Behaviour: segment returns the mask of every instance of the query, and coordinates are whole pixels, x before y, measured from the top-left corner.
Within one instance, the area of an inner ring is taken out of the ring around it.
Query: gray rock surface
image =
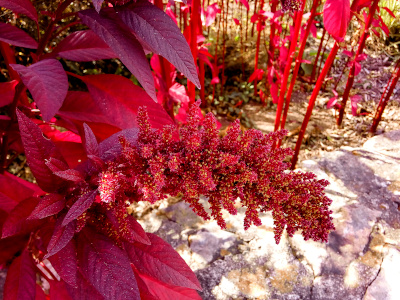
[[[207,300],[250,299],[332,299],[351,300],[355,299],[378,300],[400,300],[400,130],[371,138],[362,148],[343,148],[337,151],[328,153],[321,159],[304,161],[301,170],[311,171],[330,182],[326,192],[333,201],[332,208],[336,230],[331,235],[327,244],[304,240],[299,233],[290,238],[284,234],[279,245],[275,244],[273,232],[273,221],[270,214],[261,215],[263,225],[243,231],[244,209],[238,209],[239,213],[234,217],[227,213],[223,216],[227,222],[227,230],[221,230],[214,221],[205,222],[194,214],[186,203],[179,202],[167,207],[154,210],[140,219],[146,230],[157,234],[169,242],[182,256],[188,264],[196,273],[203,287],[202,297]]]

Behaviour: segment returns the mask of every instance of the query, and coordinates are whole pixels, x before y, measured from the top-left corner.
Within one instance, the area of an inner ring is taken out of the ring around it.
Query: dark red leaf
[[[6,195],[1,192],[0,193],[0,210],[2,210],[7,213],[7,214],[11,212],[18,203],[18,202],[10,198]]]
[[[110,121],[117,126],[123,129],[137,127],[136,119],[137,111],[140,106],[146,106],[150,118],[150,122],[153,128],[161,128],[165,125],[172,124],[172,120],[159,103],[154,103],[144,91],[139,87],[135,85],[128,79],[124,77],[116,75],[91,75],[79,77],[87,84],[90,93],[100,109],[108,116]]]
[[[18,120],[21,136],[28,162],[33,174],[35,177],[39,186],[45,191],[50,192],[54,192],[65,182],[60,178],[53,174],[53,172],[47,167],[45,162],[52,157],[62,160],[63,158],[51,141],[43,137],[42,131],[40,130],[38,126],[21,112],[18,109],[16,112]]]
[[[9,24],[0,22],[0,41],[16,46],[33,49],[36,49],[38,46],[37,42],[23,30]]]
[[[3,225],[2,234],[2,238],[3,238],[18,234],[24,234],[29,232],[43,222],[36,220],[27,220],[28,217],[39,202],[39,198],[35,197],[30,197],[20,202],[10,213]]]
[[[63,195],[57,194],[50,194],[43,197],[35,208],[32,212],[28,219],[28,220],[35,219],[42,219],[55,214],[59,213],[65,206],[65,199]]]
[[[12,81],[1,83],[0,84],[0,107],[2,107],[10,104],[13,100],[15,92],[15,87],[18,83],[18,81],[16,80],[12,80]]]
[[[183,287],[173,286],[157,280],[149,276],[143,274],[139,274],[140,278],[144,281],[150,293],[157,297],[160,300],[200,300],[202,299],[199,295],[196,290]]]
[[[0,7],[3,7],[11,10],[15,13],[22,14],[24,14],[33,20],[37,22],[38,20],[38,16],[36,10],[32,4],[33,3],[29,0],[0,0]]]
[[[81,31],[74,32],[69,35],[63,40],[59,44],[53,51],[52,54],[69,60],[81,62],[88,61],[116,58],[117,56],[102,39],[99,38],[93,31],[89,30]]]
[[[166,242],[154,234],[148,233],[148,236],[151,242],[151,245],[146,245],[138,243],[130,244],[125,242],[125,247],[132,263],[139,272],[171,285],[186,287],[192,289],[202,290],[201,286],[197,279],[195,274],[191,270],[185,262],[175,250]]]
[[[77,300],[106,300],[83,276],[79,270],[77,272],[77,282],[78,286],[79,287],[75,288],[67,284],[65,284],[66,288],[72,299]]]
[[[64,171],[69,168],[68,167],[67,163],[61,160],[59,160],[55,158],[51,157],[47,162],[46,160],[46,166],[50,167],[49,168],[53,173],[61,171]]]
[[[99,156],[99,148],[97,140],[93,132],[89,126],[85,123],[83,124],[85,136],[85,148],[87,155]]]
[[[11,265],[8,270],[6,279],[4,287],[4,300],[35,300],[36,288],[36,277],[35,266],[29,251],[25,249],[20,256],[15,259]]]
[[[69,294],[63,281],[59,281],[55,280],[54,281],[50,281],[50,300],[73,300]]]
[[[8,265],[13,259],[16,253],[21,253],[22,250],[26,245],[29,239],[30,235],[28,234],[23,236],[19,235],[7,238],[0,239],[0,269],[1,269]]]
[[[94,201],[96,197],[97,193],[97,190],[93,190],[81,196],[72,206],[69,210],[62,223],[62,227],[66,225],[77,218],[89,208]]]
[[[73,239],[66,244],[66,246],[57,253],[50,257],[49,260],[56,271],[64,281],[73,287],[78,287],[77,276],[77,257],[75,244]]]
[[[122,228],[126,229],[120,233],[122,239],[130,243],[137,242],[145,244],[150,245],[151,243],[146,233],[143,229],[141,225],[137,222],[133,216],[129,215],[122,220],[116,217],[114,213],[109,209],[106,213],[107,217],[113,225],[117,228]]]
[[[76,183],[84,181],[84,177],[83,177],[82,173],[77,170],[71,169],[67,169],[69,170],[53,172],[55,173],[54,174],[63,179],[69,181]]]
[[[35,300],[48,300],[48,299],[41,286],[38,285],[40,284],[36,284],[35,290],[36,290]]]
[[[134,274],[131,268],[129,259],[126,253],[118,247],[108,238],[86,227],[79,236],[78,248],[78,258],[81,271],[87,280],[103,295],[105,299],[140,299],[139,291],[136,282]]]
[[[199,88],[201,88],[197,73],[196,67],[189,45],[180,30],[170,17],[160,9],[146,0],[138,0],[135,5],[129,8],[123,7],[118,13],[123,22],[133,31],[136,37],[144,47],[155,53],[164,57],[171,63]]]
[[[11,64],[12,68],[19,73],[23,82],[32,94],[34,100],[38,106],[42,113],[43,119],[46,121],[50,121],[52,117],[56,114],[61,107],[68,91],[68,78],[60,62],[55,59],[44,59],[27,67],[17,64]]]
[[[7,195],[11,198],[19,202],[24,199],[33,196],[39,196],[47,194],[41,190],[36,184],[29,182],[25,180],[7,172],[4,172],[4,174],[0,174],[0,187],[5,187],[2,189],[0,189],[3,193]]]
[[[93,10],[85,10],[78,13],[83,22],[91,29],[117,54],[119,58],[138,80],[146,91],[155,102],[156,100],[156,96],[153,77],[145,54],[139,42],[126,26],[119,20],[115,12],[103,9],[99,14]]]
[[[91,95],[87,92],[75,91],[69,91],[65,100],[59,112],[59,115],[64,118],[79,120],[85,122],[91,122],[104,123],[106,124],[111,123],[107,117],[103,113],[99,108],[97,103],[93,99]]]
[[[101,158],[105,161],[111,160],[121,154],[122,148],[120,142],[119,144],[119,139],[122,135],[131,145],[137,145],[137,140],[139,132],[138,128],[132,128],[130,129],[126,129],[116,133],[105,140],[99,144],[100,154]]]
[[[350,0],[326,0],[324,7],[324,24],[325,28],[328,32],[331,35],[338,40],[342,41],[346,34],[348,25],[350,20]]]
[[[63,217],[59,217],[56,222],[53,235],[51,238],[47,248],[48,253],[44,256],[45,259],[50,257],[58,252],[64,248],[71,240],[74,236],[76,227],[77,224],[75,220],[71,222],[70,222],[65,226],[62,225],[63,221]]]

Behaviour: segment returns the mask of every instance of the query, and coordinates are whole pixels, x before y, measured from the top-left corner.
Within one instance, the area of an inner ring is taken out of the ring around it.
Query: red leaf
[[[23,180],[11,174],[6,172],[5,174],[0,174],[0,209],[5,211],[8,213],[20,202],[25,199],[34,196],[35,190],[30,189],[30,188],[19,181]]]
[[[57,253],[50,257],[49,260],[56,271],[64,281],[74,288],[78,287],[77,270],[77,257],[75,244],[73,239],[66,244],[64,248]]]
[[[101,296],[97,290],[85,279],[79,270],[77,272],[77,284],[78,284],[77,288],[75,288],[67,284],[65,284],[66,288],[68,292],[74,300],[105,300],[105,298]]]
[[[141,278],[139,274],[132,265],[132,268],[134,272],[136,281],[140,292],[140,296],[141,300],[160,300],[159,298],[150,293],[150,292],[147,286],[143,280]]]
[[[32,49],[37,49],[38,45],[36,41],[24,31],[23,30],[9,24],[0,22],[0,41],[16,46]]]
[[[83,124],[85,135],[85,148],[87,155],[90,155],[99,156],[99,148],[97,140],[93,132],[89,126],[85,123]]]
[[[179,287],[171,285],[166,284],[155,279],[149,276],[143,274],[139,274],[140,278],[144,281],[150,293],[157,297],[160,300],[200,300],[202,299],[199,295],[196,290],[183,287]]]
[[[4,287],[4,299],[9,300],[35,300],[36,288],[36,277],[35,266],[29,251],[25,249],[20,256],[15,259],[11,265],[8,270],[6,279]]]
[[[67,181],[71,181],[75,183],[81,182],[84,181],[84,177],[82,173],[77,170],[73,169],[67,169],[69,170],[58,171],[54,172],[54,174],[63,179]]]
[[[205,26],[208,27],[214,23],[216,18],[216,14],[221,12],[221,9],[218,7],[218,3],[213,3],[215,4],[209,5],[207,6],[206,15],[206,19]]]
[[[14,64],[9,65],[19,73],[23,82],[32,94],[34,100],[41,111],[45,121],[50,121],[51,119],[57,112],[60,109],[68,91],[68,78],[60,62],[55,59],[45,59],[26,67],[22,65]]]
[[[59,217],[56,222],[53,235],[52,236],[48,245],[47,249],[48,253],[43,257],[46,259],[57,253],[65,247],[71,240],[74,237],[75,231],[77,224],[75,220],[71,222],[70,222],[65,226],[62,225],[63,221],[63,217]]]
[[[340,41],[342,41],[346,34],[348,25],[350,20],[350,0],[326,0],[324,7],[324,24],[325,28],[328,32],[330,34],[335,38]]]
[[[391,10],[387,7],[383,7],[380,9],[384,9],[391,17],[396,18],[396,16],[393,12],[392,10]]]
[[[359,114],[357,113],[358,105],[358,101],[359,103],[362,99],[360,95],[355,95],[350,97],[351,103],[352,115],[354,116],[358,116]]]
[[[1,210],[7,213],[7,214],[11,212],[14,207],[18,204],[18,202],[10,198],[4,194],[0,192],[0,210]]]
[[[22,235],[18,235],[12,237],[0,239],[0,269],[1,269],[9,265],[9,264],[14,258],[17,253],[21,253],[22,250],[26,245],[29,239],[30,235],[20,236]]]
[[[97,194],[97,190],[93,190],[81,196],[72,206],[69,210],[62,223],[62,227],[74,220],[87,210],[95,200]]]
[[[201,290],[201,286],[195,275],[176,251],[166,242],[154,234],[148,233],[148,236],[151,242],[151,245],[146,245],[138,243],[131,244],[125,243],[125,247],[132,263],[140,273],[153,277],[160,281],[173,285],[194,289]]]
[[[139,291],[136,282],[135,277],[130,265],[129,259],[126,253],[118,247],[108,238],[86,227],[79,236],[78,247],[79,245],[78,256],[81,272],[89,282],[107,299],[140,299]]]
[[[11,10],[15,13],[22,14],[24,14],[33,20],[37,22],[38,20],[38,16],[36,10],[32,4],[32,2],[28,0],[0,0],[0,7],[3,7]]]
[[[101,159],[105,161],[111,160],[120,155],[122,149],[119,139],[122,135],[131,145],[137,146],[137,140],[139,132],[138,128],[129,128],[131,129],[126,129],[116,133],[105,140],[99,144],[100,154]]]
[[[246,0],[239,0],[246,8],[247,10],[251,9],[249,7],[248,1]]]
[[[58,177],[46,166],[45,162],[52,157],[62,160],[63,158],[51,141],[43,137],[42,131],[40,130],[38,126],[21,112],[18,109],[16,112],[18,120],[22,141],[26,152],[25,153],[27,157],[28,163],[40,187],[45,191],[50,192],[54,192],[62,185],[64,181]]]
[[[240,21],[238,19],[234,18],[233,17],[233,21],[234,21],[236,25],[240,25]]]
[[[109,120],[102,112],[99,108],[97,103],[96,103],[88,92],[76,91],[69,91],[65,100],[59,112],[59,115],[64,118],[78,120],[86,122],[95,122],[108,124]]]
[[[50,300],[73,300],[70,296],[67,290],[64,282],[62,281],[52,280],[54,281],[50,281]]]
[[[123,129],[128,128],[137,127],[136,120],[137,111],[140,106],[146,106],[150,118],[150,122],[153,128],[161,128],[165,125],[172,124],[172,120],[159,103],[154,103],[144,91],[139,87],[135,85],[128,79],[124,77],[116,75],[90,75],[80,77],[87,85],[90,92],[94,100],[102,111],[108,116],[110,121],[115,125]]]
[[[192,82],[199,88],[201,88],[197,73],[197,71],[190,48],[185,38],[182,34],[180,30],[170,17],[157,7],[145,0],[138,0],[135,5],[128,8],[125,7],[118,12],[118,14],[124,23],[132,30],[136,37],[143,46],[156,54],[163,56],[179,70]]]
[[[116,13],[111,10],[102,10],[99,14],[93,10],[85,10],[78,13],[83,22],[91,29],[117,54],[119,58],[138,80],[146,91],[155,102],[156,100],[156,96],[153,77],[145,54],[140,44],[135,37],[125,25],[121,22],[120,22]]]
[[[97,60],[106,59],[116,58],[117,56],[104,41],[97,36],[93,31],[89,30],[80,31],[74,32],[69,35],[59,43],[57,47],[53,50],[52,54],[53,56],[57,55],[58,56],[69,60],[81,62]]]
[[[15,92],[15,87],[18,83],[18,81],[16,80],[12,80],[12,81],[1,83],[0,84],[0,107],[2,107],[11,104],[13,100]]]
[[[37,219],[42,219],[55,214],[59,213],[65,206],[65,199],[63,195],[57,194],[50,194],[43,197],[35,208],[32,212],[28,219],[28,220]]]
[[[41,224],[41,221],[35,220],[27,220],[28,217],[39,202],[39,199],[35,197],[30,197],[20,202],[10,213],[3,225],[2,234],[2,238],[3,238],[18,234],[24,234],[30,232],[34,228],[40,224]]]

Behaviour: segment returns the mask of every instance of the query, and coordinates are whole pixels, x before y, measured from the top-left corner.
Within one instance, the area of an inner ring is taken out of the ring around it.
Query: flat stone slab
[[[325,244],[312,241],[305,241],[299,233],[291,238],[284,234],[279,245],[275,244],[273,230],[273,219],[270,213],[261,215],[262,225],[243,231],[244,210],[239,208],[237,216],[224,215],[227,225],[227,230],[221,230],[215,221],[204,221],[192,212],[187,203],[179,202],[165,208],[157,209],[146,215],[140,221],[146,230],[157,234],[166,240],[176,249],[195,272],[203,287],[201,298],[222,300],[235,299],[293,299],[350,300],[354,299],[383,300],[400,299],[400,211],[400,130],[371,138],[362,148],[343,148],[337,151],[328,153],[321,159],[304,161],[301,170],[315,172],[320,179],[327,179],[330,183],[326,190],[327,194],[333,201],[331,206],[336,230],[330,234],[329,242]]]

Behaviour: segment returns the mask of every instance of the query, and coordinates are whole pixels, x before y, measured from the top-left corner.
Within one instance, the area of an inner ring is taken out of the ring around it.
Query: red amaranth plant
[[[260,225],[259,212],[272,211],[275,224],[275,238],[278,243],[285,227],[291,237],[296,230],[301,230],[305,239],[326,241],[333,226],[328,207],[331,201],[323,194],[327,181],[316,180],[314,174],[290,172],[283,160],[292,150],[272,147],[284,135],[283,131],[264,135],[254,129],[241,133],[238,122],[234,123],[223,138],[219,137],[214,117],[207,114],[201,126],[198,106],[191,106],[186,124],[177,131],[170,116],[176,116],[170,98],[186,98],[181,103],[188,103],[185,87],[174,82],[177,68],[200,88],[195,60],[208,54],[201,48],[197,50],[198,56],[193,57],[184,36],[176,25],[174,16],[162,10],[163,2],[156,1],[159,8],[145,0],[130,1],[120,0],[110,1],[92,0],[94,8],[81,11],[68,0],[58,3],[54,13],[38,13],[30,0],[0,0],[1,5],[33,20],[38,30],[37,40],[12,22],[0,23],[0,52],[8,71],[8,82],[0,82],[0,233],[0,268],[8,268],[3,299],[111,299],[201,299],[196,291],[202,289],[195,275],[172,247],[154,234],[146,233],[135,219],[126,212],[129,203],[143,201],[154,202],[169,195],[181,195],[197,214],[205,219],[214,218],[222,228],[226,226],[220,210],[225,209],[235,215],[238,197],[246,210],[244,226]],[[67,71],[69,60],[78,63],[112,58],[120,60],[142,85],[143,89],[127,78],[113,74],[84,75],[74,70]],[[37,184],[33,184],[7,172],[8,166],[23,152]],[[200,194],[207,197],[211,212],[210,216],[199,200]],[[146,55],[148,51],[154,52],[151,62],[155,76],[151,73]],[[75,87],[74,80],[87,87],[87,91],[68,90]],[[187,6],[180,18],[184,28],[187,24]],[[38,28],[44,18],[49,18],[47,29]],[[73,31],[76,24],[85,25],[90,29]],[[72,31],[64,38],[59,34]],[[20,52],[29,59],[22,61]],[[28,60],[28,65],[15,63]]]

